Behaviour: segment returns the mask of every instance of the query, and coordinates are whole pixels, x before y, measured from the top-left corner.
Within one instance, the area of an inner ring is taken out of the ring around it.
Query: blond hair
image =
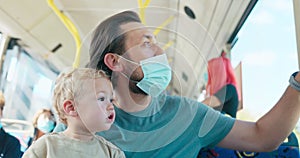
[[[90,51],[89,49],[90,57],[90,61],[88,66],[91,68],[103,70],[110,76],[112,75],[112,69],[111,71],[104,62],[104,58],[107,53],[112,53],[120,55],[124,54],[126,52],[125,47],[125,43],[126,35],[121,28],[121,25],[126,24],[132,22],[136,22],[141,23],[141,21],[138,14],[132,11],[125,11],[120,13],[119,13],[108,18],[104,21],[100,23],[94,31],[90,45]]]
[[[90,79],[105,78],[109,80],[109,78],[105,73],[104,71],[100,70],[93,69],[87,68],[75,68],[77,69],[73,69],[60,73],[60,74],[57,78],[55,83],[53,99],[53,105],[55,108],[59,117],[59,120],[63,123],[67,125],[67,120],[63,109],[63,105],[64,101],[69,100],[75,101],[75,98],[80,97],[82,97],[85,93],[85,91],[89,90],[91,89],[87,89],[86,88],[84,92],[84,80]]]

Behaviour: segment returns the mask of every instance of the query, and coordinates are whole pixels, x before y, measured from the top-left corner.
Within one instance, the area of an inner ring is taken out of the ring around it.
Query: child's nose
[[[112,102],[109,102],[107,108],[108,111],[114,110],[114,106],[113,106]]]

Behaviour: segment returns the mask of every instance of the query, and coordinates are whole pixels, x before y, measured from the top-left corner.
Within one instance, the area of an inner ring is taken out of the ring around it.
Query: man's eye
[[[100,101],[104,101],[105,99],[105,97],[101,97],[97,99]]]
[[[148,48],[150,48],[152,46],[151,42],[144,42],[144,46]]]

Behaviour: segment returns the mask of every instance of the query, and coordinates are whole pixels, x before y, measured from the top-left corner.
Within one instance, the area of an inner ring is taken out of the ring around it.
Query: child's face
[[[115,117],[115,113],[114,108],[112,102],[114,98],[113,93],[112,85],[110,81],[104,78],[100,78],[96,79],[91,79],[87,80],[83,86],[84,86],[85,91],[82,97],[79,98],[76,102],[78,103],[76,108],[80,118],[83,124],[88,131],[94,133],[94,132],[98,132],[109,129],[114,121]]]

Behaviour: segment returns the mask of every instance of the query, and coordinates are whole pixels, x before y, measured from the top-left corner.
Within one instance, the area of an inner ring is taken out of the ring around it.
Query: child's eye
[[[105,99],[105,97],[101,97],[97,99],[100,101],[104,101]]]
[[[112,103],[116,100],[112,98],[113,99],[110,99],[111,104]]]

